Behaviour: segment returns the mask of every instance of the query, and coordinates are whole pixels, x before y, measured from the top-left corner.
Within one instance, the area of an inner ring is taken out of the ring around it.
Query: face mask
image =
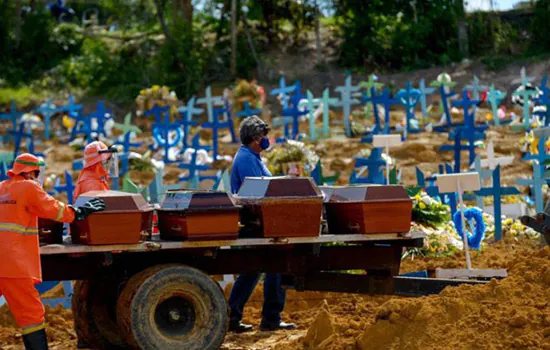
[[[270,141],[269,138],[265,137],[262,137],[259,143],[260,148],[263,150],[268,149],[270,145]]]

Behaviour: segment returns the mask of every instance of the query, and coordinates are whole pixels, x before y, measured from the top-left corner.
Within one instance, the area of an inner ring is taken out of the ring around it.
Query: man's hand
[[[105,204],[103,200],[98,198],[94,198],[89,201],[85,203],[82,207],[79,207],[73,208],[75,211],[75,221],[81,221],[83,220],[91,214],[95,212],[99,212],[104,210],[105,208]]]

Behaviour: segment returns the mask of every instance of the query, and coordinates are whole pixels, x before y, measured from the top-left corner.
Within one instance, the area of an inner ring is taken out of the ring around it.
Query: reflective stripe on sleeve
[[[60,221],[63,217],[63,216],[65,209],[65,204],[61,202],[57,202],[60,204],[60,208],[57,216],[55,220],[56,221]]]
[[[25,235],[38,235],[38,228],[31,228],[23,226],[18,224],[12,223],[0,223],[0,232],[11,232],[20,234]]]

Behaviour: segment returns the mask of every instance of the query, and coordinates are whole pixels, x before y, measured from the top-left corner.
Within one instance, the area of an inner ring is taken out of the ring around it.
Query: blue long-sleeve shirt
[[[273,176],[262,161],[260,155],[251,149],[243,145],[240,148],[234,158],[231,174],[231,189],[233,194],[237,193],[246,177],[250,177]]]

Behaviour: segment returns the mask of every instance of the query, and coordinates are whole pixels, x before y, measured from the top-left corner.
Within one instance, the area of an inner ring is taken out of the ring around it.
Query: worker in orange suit
[[[73,194],[74,203],[81,194],[92,191],[107,191],[110,189],[107,181],[109,177],[118,177],[118,160],[115,149],[109,148],[101,141],[94,141],[86,146],[84,152],[84,164],[83,169],[79,175],[76,187]],[[77,344],[77,348],[82,349],[89,348],[85,337],[80,329],[76,326]],[[76,293],[82,289],[79,287],[84,281],[77,281],[74,288]],[[76,316],[78,312],[77,305],[73,305],[73,312]],[[73,300],[79,300],[79,295],[74,293]]]
[[[76,187],[73,196],[75,201],[82,194],[91,191],[106,191],[110,189],[107,181],[109,177],[118,177],[118,159],[116,156],[116,150],[112,148],[108,148],[102,141],[94,141],[86,146],[84,152],[84,166],[78,178]]]
[[[16,323],[23,329],[23,340],[26,349],[39,350],[48,349],[45,327],[44,309],[34,285],[42,281],[39,247],[38,226],[38,217],[64,222],[71,222],[75,220],[82,220],[92,213],[104,210],[104,202],[100,199],[94,198],[81,207],[72,207],[56,200],[44,191],[39,181],[43,173],[44,162],[32,154],[23,154],[17,157],[12,168],[7,173],[9,179],[0,182],[0,255],[2,259],[0,266],[0,296],[4,296],[8,306],[15,319]]]

